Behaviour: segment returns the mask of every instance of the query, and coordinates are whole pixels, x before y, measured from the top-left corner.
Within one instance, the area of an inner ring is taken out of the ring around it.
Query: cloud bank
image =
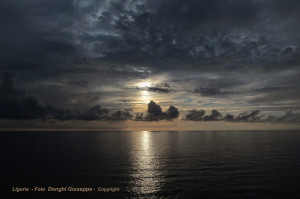
[[[161,107],[153,101],[150,101],[150,104],[149,102],[147,112],[146,116],[143,116],[143,112],[142,114],[137,114],[135,118],[136,121],[153,121],[166,120],[170,120],[177,119],[180,113],[178,109],[178,108],[175,107],[171,105],[168,109],[167,111],[163,112]]]

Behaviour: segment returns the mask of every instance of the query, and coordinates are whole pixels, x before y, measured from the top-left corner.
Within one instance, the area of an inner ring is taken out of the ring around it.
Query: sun
[[[149,91],[148,92],[148,88],[152,86],[152,83],[153,82],[145,80],[147,81],[143,81],[136,83],[136,85],[139,89],[139,99],[140,103],[146,104],[144,103],[149,103],[149,102],[152,98],[153,97]]]
[[[143,81],[145,82],[141,82],[136,85],[140,88],[150,87],[151,86],[151,82],[149,81]]]

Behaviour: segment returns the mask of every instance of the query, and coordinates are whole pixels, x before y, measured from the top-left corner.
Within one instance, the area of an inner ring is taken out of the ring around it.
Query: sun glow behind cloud
[[[144,82],[140,82],[137,84],[138,88],[145,88],[150,87],[152,83],[149,81],[142,81]]]
[[[139,99],[140,99],[140,102],[145,104],[150,102],[148,101],[151,101],[151,97],[152,97],[150,93],[151,92],[145,91],[147,90],[143,90],[139,92],[141,93],[141,95]]]
[[[139,94],[138,103],[141,104],[146,104],[150,102],[148,101],[151,101],[153,97],[149,91],[147,90],[150,86],[151,88],[152,82],[150,81],[141,81],[136,84],[137,88],[140,89]]]

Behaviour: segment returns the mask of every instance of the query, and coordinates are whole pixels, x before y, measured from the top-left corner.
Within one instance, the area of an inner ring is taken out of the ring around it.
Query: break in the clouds
[[[178,119],[178,114],[186,120],[214,121],[218,120],[235,121],[299,121],[294,119],[299,113],[300,91],[300,26],[300,1],[261,0],[209,0],[121,0],[51,0],[32,0],[28,1],[12,0],[1,0],[0,5],[0,67],[3,74],[12,74],[2,78],[1,97],[1,118],[25,118],[29,119],[44,118],[52,111],[51,115],[58,119],[79,119],[86,120],[103,119],[120,120],[135,119],[136,113],[143,114],[141,121],[150,120]],[[144,113],[150,101],[154,101],[163,111],[157,115],[150,114],[149,109]],[[9,86],[8,81],[15,82],[14,86]]]

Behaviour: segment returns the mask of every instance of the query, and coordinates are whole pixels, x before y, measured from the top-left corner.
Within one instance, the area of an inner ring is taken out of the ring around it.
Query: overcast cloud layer
[[[10,119],[44,119],[50,116],[60,120],[67,119],[93,120],[98,119],[119,120],[154,121],[179,119],[197,121],[251,121],[298,122],[300,105],[300,1],[260,0],[184,0],[50,0],[0,0],[0,65],[2,74],[0,100],[0,117]],[[163,110],[151,115],[146,106],[153,99]]]

